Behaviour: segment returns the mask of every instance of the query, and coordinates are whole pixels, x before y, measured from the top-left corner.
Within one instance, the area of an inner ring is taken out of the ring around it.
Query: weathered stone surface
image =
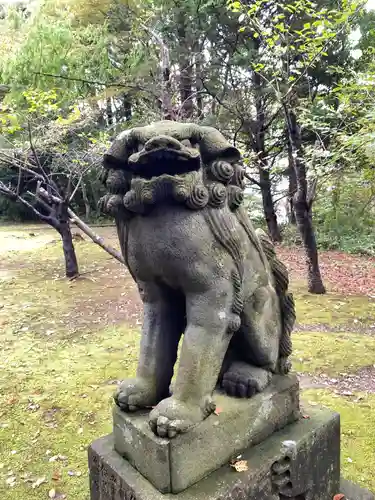
[[[341,478],[340,487],[340,493],[345,494],[345,500],[375,500],[375,495],[368,490],[360,487],[354,483],[345,479]]]
[[[306,500],[332,500],[333,496],[340,491],[339,452],[340,430],[339,415],[326,410],[314,407],[308,409],[310,419],[302,419],[273,434],[260,444],[244,451],[241,458],[248,462],[248,470],[244,472],[236,472],[227,464],[184,491],[175,495],[161,493],[113,449],[114,444],[113,435],[103,438],[93,443],[89,450],[91,500],[251,500],[274,500],[299,498]],[[196,458],[197,464],[202,463],[198,454]]]
[[[158,438],[151,430],[148,421],[148,413],[128,414],[121,411],[118,407],[114,407],[113,412],[113,419],[114,423],[113,427],[114,445],[117,452],[128,460],[130,464],[140,472],[158,489],[164,493],[170,491],[171,480],[170,475],[170,442],[168,439]]]
[[[227,462],[242,450],[260,443],[275,431],[296,420],[299,416],[299,385],[295,375],[275,376],[270,386],[263,392],[250,399],[231,398],[223,394],[215,394],[215,400],[220,413],[212,415],[194,427],[187,433],[179,435],[172,440],[157,438],[151,430],[148,421],[148,414],[127,414],[114,407],[114,429],[115,449],[122,455],[161,492],[179,492],[198,481]]]
[[[153,432],[161,438],[172,438],[187,431],[215,411],[212,395],[217,384],[230,396],[249,398],[267,387],[274,373],[281,375],[289,372],[292,347],[290,335],[295,321],[294,300],[290,292],[287,268],[280,262],[271,241],[265,232],[254,228],[243,205],[245,184],[240,152],[216,129],[196,124],[164,121],[124,131],[116,137],[104,158],[104,181],[109,192],[102,200],[101,207],[115,217],[124,260],[138,286],[143,303],[144,317],[136,377],[122,381],[115,397],[116,404],[125,412],[151,408],[150,417]],[[170,382],[175,371],[174,394],[169,397]],[[178,364],[175,368],[179,341],[184,335]]]

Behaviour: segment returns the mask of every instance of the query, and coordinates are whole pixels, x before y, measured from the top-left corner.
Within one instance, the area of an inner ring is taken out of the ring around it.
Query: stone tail
[[[289,282],[288,272],[286,267],[277,257],[273,244],[267,234],[262,229],[257,229],[256,233],[261,243],[265,255],[268,261],[275,280],[275,287],[280,303],[280,309],[282,317],[282,332],[280,340],[279,353],[279,358],[277,372],[283,374],[290,372],[291,364],[288,358],[292,352],[292,348],[291,333],[296,319],[294,299],[292,293],[288,292]]]

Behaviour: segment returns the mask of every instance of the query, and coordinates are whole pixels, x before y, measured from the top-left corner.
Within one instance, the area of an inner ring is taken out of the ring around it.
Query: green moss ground
[[[293,367],[296,372],[318,374],[325,374],[330,376],[334,376],[343,373],[352,373],[364,366],[369,366],[375,364],[375,337],[358,334],[343,332],[337,333],[295,332],[293,335]]]
[[[304,284],[294,288],[297,317],[297,321],[302,324],[307,325],[322,324],[340,328],[344,325],[352,327],[364,326],[375,323],[375,300],[364,296],[345,296],[334,293],[329,293],[326,295],[314,295],[307,293]]]
[[[1,468],[0,498],[12,500],[48,498],[48,491],[53,488],[65,493],[68,498],[82,500],[87,498],[87,446],[92,440],[111,431],[111,398],[115,388],[116,377],[133,375],[135,369],[139,333],[124,326],[99,331],[75,340],[44,340],[29,334],[21,334],[6,351],[6,361],[1,368],[0,383],[3,395],[0,399],[0,444]],[[46,483],[33,490],[32,483],[23,482],[30,477],[34,479],[45,477]],[[16,477],[16,485],[11,488],[5,486],[4,481],[10,477]],[[50,458],[57,455],[67,456],[67,461],[48,462]],[[52,476],[57,473],[62,478],[54,482]],[[69,476],[69,471],[80,476]]]
[[[59,243],[50,243],[42,251],[37,248],[2,254],[0,264],[0,349],[2,354],[0,364],[0,500],[39,500],[47,497],[52,488],[66,495],[67,499],[88,500],[87,447],[91,441],[111,431],[111,398],[117,379],[134,374],[138,350],[139,326],[119,314],[114,325],[109,325],[104,312],[120,297],[127,301],[126,310],[131,309],[134,291],[120,266],[94,244],[83,242],[76,245],[79,259],[85,279],[69,282],[62,279],[63,269]],[[364,297],[343,297],[338,295],[310,296],[298,286],[296,293],[299,323],[312,330],[294,334],[294,367],[300,373],[336,375],[355,371],[360,367],[375,363],[375,337],[351,332],[352,326],[360,324],[364,327],[374,321],[373,303]],[[350,398],[339,396],[329,389],[319,390],[310,389],[302,394],[307,401],[324,405],[341,413],[342,422],[342,469],[347,477],[375,491],[375,395],[357,394]],[[315,332],[313,326],[320,323],[333,327],[340,325],[340,334]],[[33,488],[33,482],[41,478],[46,478],[40,486]],[[49,461],[59,454],[67,459]]]
[[[357,394],[357,398],[350,399],[338,396],[329,390],[308,390],[303,392],[302,397],[307,402],[322,405],[336,412],[340,413],[341,423],[341,472],[345,478],[353,481],[375,492],[375,479],[374,475],[375,467],[375,394],[369,395],[362,393]]]

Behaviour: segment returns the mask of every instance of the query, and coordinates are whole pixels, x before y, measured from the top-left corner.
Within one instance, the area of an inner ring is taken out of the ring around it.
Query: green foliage
[[[20,222],[37,221],[36,216],[27,209],[22,204],[17,204],[5,197],[1,196],[0,199],[0,221],[13,222]]]
[[[66,11],[56,8],[52,16],[41,7],[28,17],[21,18],[15,26],[10,15],[3,22],[8,28],[13,22],[13,29],[19,42],[11,45],[0,60],[0,74],[4,83],[9,83],[13,88],[7,100],[22,106],[25,89],[29,93],[43,91],[50,92],[52,87],[60,100],[66,103],[73,97],[81,96],[91,91],[90,85],[85,83],[85,80],[106,81],[113,75],[113,68],[110,63],[107,52],[108,40],[107,23],[103,23],[89,26],[74,26],[74,18],[66,15]],[[53,79],[47,74],[60,75],[68,79]],[[69,76],[78,80],[70,80]]]
[[[257,171],[259,164],[259,133],[264,131],[263,162],[268,162],[274,186],[285,173],[285,162],[272,161],[278,156],[283,159],[287,156],[285,121],[282,114],[284,104],[294,108],[302,129],[303,146],[298,153],[304,156],[310,177],[317,177],[323,190],[333,185],[332,177],[337,172],[367,180],[371,178],[374,153],[375,114],[373,85],[375,40],[374,15],[364,12],[360,0],[346,0],[338,5],[331,0],[293,0],[283,3],[278,1],[230,2],[230,10],[226,0],[148,0],[140,4],[132,0],[35,1],[35,6],[27,13],[12,7],[0,22],[0,80],[12,87],[1,104],[0,133],[16,147],[28,148],[28,123],[37,145],[58,153],[63,161],[54,166],[63,178],[68,165],[76,170],[75,181],[90,163],[82,157],[93,147],[99,157],[108,144],[108,138],[119,130],[159,119],[162,90],[160,38],[168,48],[170,61],[169,90],[176,115],[181,120],[180,67],[189,66],[194,105],[193,119],[219,127],[241,149],[247,169]],[[351,189],[344,187],[335,213],[328,202],[333,196],[330,190],[319,198],[315,210],[319,244],[324,247],[371,251],[371,216],[345,201]],[[96,216],[96,202],[102,188],[98,179],[98,167],[85,171],[84,180],[92,216]],[[263,208],[257,201],[248,199],[248,210],[256,226],[264,227]],[[357,45],[362,55],[355,62],[351,56],[348,36],[358,25],[362,35]],[[86,211],[83,190],[78,189],[72,206],[82,215]],[[298,242],[293,228],[284,227],[284,238]],[[365,189],[359,186],[361,206],[367,203]],[[116,114],[126,100],[131,109],[124,119],[124,108]],[[77,130],[88,110],[92,119]],[[14,216],[6,203],[1,212]],[[263,112],[264,124],[256,123]],[[197,111],[199,93],[202,112]],[[107,116],[108,107],[113,111],[114,117]]]
[[[342,178],[336,177],[334,184],[326,187],[319,197],[314,208],[319,246],[325,249],[340,249],[352,253],[361,253],[375,255],[375,241],[374,237],[375,217],[375,182],[367,180],[365,176],[359,173]]]
[[[339,174],[326,180],[320,191],[314,204],[314,218],[318,247],[323,250],[341,250],[349,253],[370,255],[375,256],[375,240],[374,236],[375,218],[375,178],[368,178],[367,171],[342,176]],[[283,242],[287,245],[300,245],[300,240],[295,226],[288,224],[282,228]]]

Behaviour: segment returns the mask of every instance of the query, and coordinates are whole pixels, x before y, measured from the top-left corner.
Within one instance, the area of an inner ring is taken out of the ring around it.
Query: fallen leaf
[[[35,479],[37,480],[33,482],[32,487],[34,489],[38,487],[44,483],[46,482],[46,478],[44,477],[40,477],[42,478]]]
[[[12,476],[7,478],[6,483],[8,486],[12,487],[14,486],[16,482],[16,477],[14,476]]]
[[[68,460],[68,457],[67,457],[63,455],[56,455],[54,456],[53,456],[49,458],[49,462],[64,461]]]
[[[333,500],[345,500],[345,495],[341,494],[336,494],[333,498]]]
[[[223,411],[222,408],[218,407],[217,407],[214,412],[215,415],[219,416],[222,412]]]
[[[79,471],[68,471],[68,475],[72,477],[79,477],[83,474]]]
[[[245,460],[239,460],[230,463],[231,467],[232,467],[238,472],[243,472],[248,470],[248,462]]]
[[[310,416],[308,415],[303,415],[302,418],[305,419],[310,419]]]
[[[353,394],[353,392],[345,390],[344,392],[343,390],[341,394],[345,396],[352,396]]]
[[[55,481],[59,481],[61,478],[61,473],[59,471],[55,470],[52,475],[52,480]]]
[[[60,493],[54,489],[51,489],[48,494],[49,498],[55,500],[63,500],[67,498],[65,494],[61,493]]]

